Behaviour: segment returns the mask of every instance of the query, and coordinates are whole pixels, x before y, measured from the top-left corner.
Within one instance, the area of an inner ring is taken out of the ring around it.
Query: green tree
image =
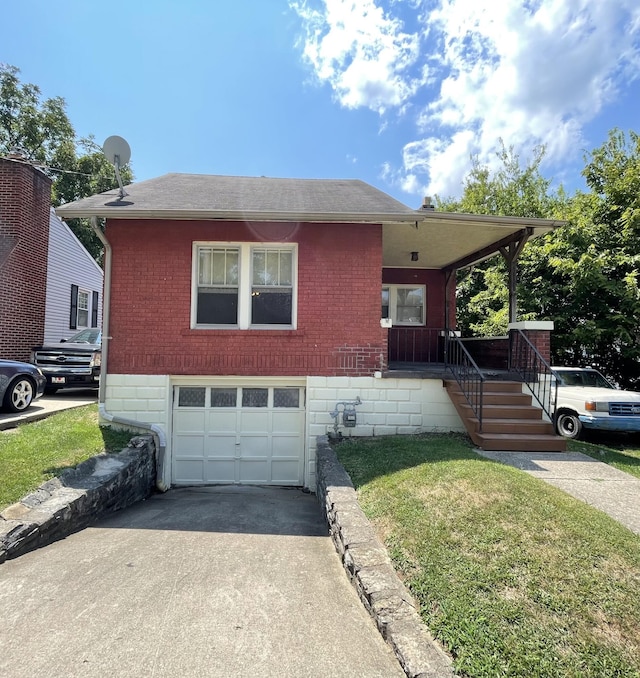
[[[555,328],[552,339],[552,361],[557,364],[574,365],[594,364],[622,386],[640,389],[640,137],[637,133],[612,130],[604,144],[587,155],[583,173],[589,190],[567,197],[562,189],[553,192],[549,181],[541,176],[539,168],[544,153],[539,149],[529,165],[522,168],[512,149],[502,148],[498,154],[503,164],[494,174],[476,162],[467,178],[462,200],[441,202],[441,208],[472,213],[551,218],[565,221],[566,225],[528,243],[520,256],[518,294],[520,319],[553,320]],[[469,270],[460,273],[458,285],[459,324],[464,333],[488,336],[505,333],[507,324],[507,273],[502,257],[496,256]]]
[[[638,270],[640,262],[640,137],[632,131],[628,136],[615,128],[610,132],[606,142],[587,156],[587,165],[583,171],[590,193],[577,192],[566,206],[567,225],[541,242],[535,241],[526,249],[521,261],[521,276],[526,293],[522,298],[522,307],[537,317],[554,320],[553,359],[560,364],[594,364],[623,386],[640,389],[640,291],[638,283]]]
[[[41,168],[52,180],[52,203],[54,206],[118,187],[114,169],[102,152],[92,136],[78,140],[66,112],[66,101],[61,97],[43,99],[39,86],[20,82],[20,70],[14,66],[0,64],[0,155],[19,153]],[[70,220],[69,225],[79,239],[95,259],[100,261],[102,254],[102,244],[86,220]],[[129,184],[133,177],[130,166],[121,169],[122,181]]]
[[[445,211],[504,216],[554,218],[562,211],[567,199],[562,189],[552,193],[550,186],[551,182],[541,175],[540,168],[545,152],[543,147],[535,148],[529,163],[523,167],[518,156],[512,147],[507,147],[501,142],[497,155],[501,164],[493,174],[488,166],[480,164],[477,158],[472,158],[472,167],[465,180],[463,194],[460,200],[437,200],[438,208]],[[504,259],[498,255],[478,265],[459,272],[457,279],[458,324],[464,335],[493,336],[506,334],[508,322],[508,274]],[[522,307],[519,319],[533,319],[535,314]],[[522,285],[519,285],[519,300],[522,293]]]

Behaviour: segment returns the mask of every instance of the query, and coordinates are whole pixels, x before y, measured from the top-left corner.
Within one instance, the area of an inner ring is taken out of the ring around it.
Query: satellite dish
[[[131,155],[131,150],[127,141],[123,138],[114,134],[106,139],[103,145],[103,152],[111,164],[118,164],[120,168],[125,165],[130,161]]]
[[[128,194],[124,190],[120,174],[120,168],[127,164],[130,160],[131,156],[131,150],[127,141],[124,138],[114,135],[107,138],[103,144],[102,150],[107,159],[114,165],[117,179],[120,188],[119,193],[121,199]]]

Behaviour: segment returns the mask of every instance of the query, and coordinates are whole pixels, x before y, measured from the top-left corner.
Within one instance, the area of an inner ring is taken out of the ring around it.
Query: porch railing
[[[557,398],[557,379],[549,364],[521,330],[511,330],[510,335],[509,358],[509,368],[518,374],[549,419],[552,422]]]
[[[482,433],[483,409],[483,395],[485,378],[467,349],[458,336],[448,334],[446,338],[446,366],[452,373],[478,421],[478,431]]]
[[[429,363],[444,362],[444,330],[437,328],[411,327],[404,327],[394,326],[389,330],[388,341],[388,356],[389,362],[411,363]]]

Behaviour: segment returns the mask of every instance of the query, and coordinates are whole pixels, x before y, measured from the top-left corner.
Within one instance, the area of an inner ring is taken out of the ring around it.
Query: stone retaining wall
[[[65,537],[89,525],[106,513],[122,509],[150,496],[155,486],[155,448],[152,436],[136,436],[130,441],[129,446],[117,454],[100,454],[64,472],[60,477],[49,480],[19,502],[8,507],[0,513],[0,563]]]
[[[359,506],[352,482],[329,444],[327,436],[319,436],[317,440],[316,463],[316,493],[327,521],[332,539],[341,558],[345,569],[366,608],[373,618],[380,632],[393,649],[405,673],[411,678],[443,678],[454,675],[450,658],[434,640],[422,622],[417,610],[417,605],[409,592],[397,576],[384,546],[377,538],[371,525]]]

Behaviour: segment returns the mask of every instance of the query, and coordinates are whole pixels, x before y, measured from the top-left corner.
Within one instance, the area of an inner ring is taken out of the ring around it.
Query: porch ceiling
[[[462,268],[492,256],[508,241],[521,238],[523,230],[530,229],[530,239],[541,235],[564,223],[559,221],[528,218],[515,218],[435,212],[421,214],[422,220],[413,224],[399,223],[383,225],[383,267],[443,269],[449,267]],[[418,262],[411,261],[411,252],[418,252]]]

